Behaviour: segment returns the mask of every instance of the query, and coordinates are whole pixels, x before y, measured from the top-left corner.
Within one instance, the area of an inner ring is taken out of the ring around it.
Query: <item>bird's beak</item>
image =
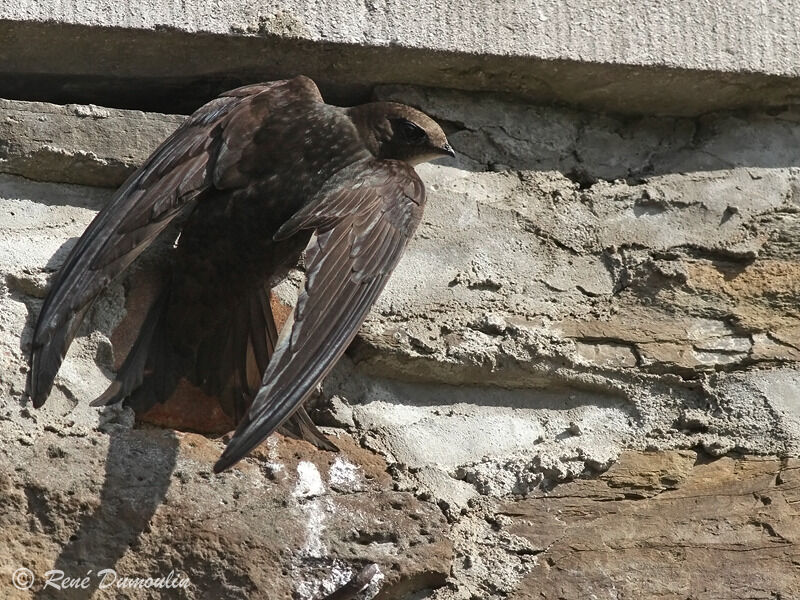
[[[444,146],[442,146],[440,150],[442,154],[451,156],[455,159],[456,155],[449,143],[445,143]]]

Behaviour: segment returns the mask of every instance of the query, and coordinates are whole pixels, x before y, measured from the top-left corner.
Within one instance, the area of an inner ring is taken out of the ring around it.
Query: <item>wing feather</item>
[[[321,196],[296,214],[275,237],[288,236],[302,229],[316,229],[306,250],[306,282],[290,321],[284,326],[254,402],[215,467],[217,473],[233,465],[267,437],[297,410],[332,367],[353,339],[398,262],[420,219],[424,202],[424,187],[412,167],[397,161],[367,161],[335,180],[336,186],[327,186]]]
[[[250,86],[232,91],[204,105],[183,123],[118,190],[107,205],[98,214],[72,249],[55,280],[41,310],[33,336],[28,392],[35,406],[41,406],[49,394],[54,378],[83,317],[99,293],[149,246],[177,215],[193,206],[194,200],[213,187],[239,184],[240,180],[233,172],[239,167],[229,159],[222,167],[217,163],[222,150],[241,156],[243,148],[252,143],[252,136],[241,135],[247,124],[254,130],[270,113],[270,109],[295,100],[322,100],[311,79],[300,78]]]

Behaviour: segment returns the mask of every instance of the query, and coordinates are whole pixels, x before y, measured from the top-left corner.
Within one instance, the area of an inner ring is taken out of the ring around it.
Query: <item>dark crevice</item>
[[[597,183],[601,179],[589,173],[591,172],[586,167],[579,165],[564,173],[565,177],[577,184],[580,190],[587,190]],[[576,157],[576,161],[580,163],[580,159]]]

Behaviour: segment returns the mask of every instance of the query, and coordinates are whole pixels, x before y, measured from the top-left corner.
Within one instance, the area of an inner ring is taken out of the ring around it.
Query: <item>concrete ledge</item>
[[[272,35],[316,42],[382,47],[394,46],[438,51],[598,63],[669,67],[726,72],[756,72],[771,75],[800,76],[800,44],[795,25],[800,19],[800,4],[787,0],[755,3],[750,0],[734,0],[722,6],[712,0],[690,0],[678,3],[649,0],[633,3],[622,0],[575,0],[568,2],[474,2],[458,3],[409,0],[398,4],[375,0],[312,1],[308,0],[185,2],[166,0],[63,0],[45,3],[25,0],[7,4],[0,14],[7,20],[34,22],[56,22],[88,26],[146,30],[172,30],[192,33]]]
[[[630,5],[620,1],[522,4],[492,3],[453,5],[415,0],[399,4],[348,2],[323,6],[309,2],[260,2],[174,3],[167,0],[115,3],[106,0],[68,1],[46,4],[26,1],[0,8],[0,88],[10,97],[166,110],[188,110],[223,89],[240,83],[305,72],[322,83],[328,96],[340,102],[361,100],[375,83],[407,83],[474,90],[510,92],[538,102],[559,102],[624,113],[693,115],[717,109],[794,104],[800,96],[800,43],[792,24],[800,20],[800,6],[786,1],[764,11],[740,0],[721,10],[715,2],[696,0],[678,5],[653,1]]]

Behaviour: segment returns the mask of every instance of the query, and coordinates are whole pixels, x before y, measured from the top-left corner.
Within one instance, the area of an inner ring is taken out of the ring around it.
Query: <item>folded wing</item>
[[[289,237],[302,229],[313,229],[315,233],[306,250],[306,282],[291,319],[282,330],[273,356],[263,377],[261,389],[214,469],[219,472],[235,464],[291,416],[333,366],[352,340],[397,264],[421,217],[424,200],[424,186],[412,168],[403,162],[369,160],[358,163],[339,173],[313,202],[300,211],[278,231],[275,238]]]
[[[141,254],[178,214],[191,208],[198,197],[211,188],[225,189],[234,187],[244,179],[239,162],[244,147],[253,142],[253,134],[276,107],[298,99],[321,101],[316,85],[305,77],[291,80],[266,83],[233,90],[203,106],[172,134],[120,188],[107,206],[102,209],[75,245],[61,269],[42,307],[33,336],[28,391],[35,407],[42,406],[49,394],[56,374],[86,312],[100,292]]]

